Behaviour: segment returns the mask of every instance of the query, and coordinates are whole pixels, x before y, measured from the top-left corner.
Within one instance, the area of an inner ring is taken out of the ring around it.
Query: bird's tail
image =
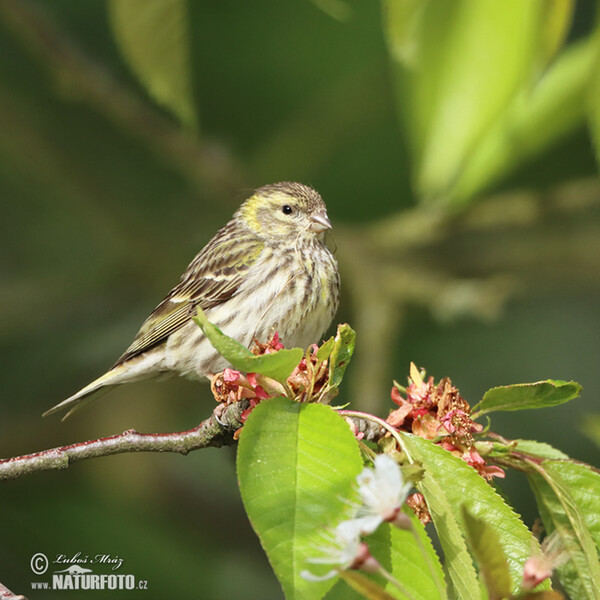
[[[119,379],[114,369],[109,371],[83,388],[75,394],[46,411],[43,415],[44,417],[63,410],[69,410],[63,417],[62,420],[64,420],[77,411],[100,397],[120,383],[114,380]]]
[[[151,352],[117,363],[114,367],[73,395],[45,412],[43,417],[62,410],[68,410],[62,421],[74,413],[113,388],[118,385],[155,377],[160,373],[160,367],[163,356],[161,352]]]

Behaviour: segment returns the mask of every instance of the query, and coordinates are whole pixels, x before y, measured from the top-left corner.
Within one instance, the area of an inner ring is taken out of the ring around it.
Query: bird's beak
[[[324,211],[313,214],[311,218],[310,231],[317,233],[320,233],[332,228],[332,226],[326,212]]]

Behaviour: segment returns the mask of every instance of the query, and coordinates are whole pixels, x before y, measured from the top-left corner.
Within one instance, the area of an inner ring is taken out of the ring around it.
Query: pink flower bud
[[[239,380],[241,374],[240,371],[235,370],[230,368],[226,368],[223,372],[223,380],[228,383],[237,383]]]

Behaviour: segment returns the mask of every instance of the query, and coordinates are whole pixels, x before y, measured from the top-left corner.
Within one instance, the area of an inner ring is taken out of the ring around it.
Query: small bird
[[[244,203],[189,264],[178,283],[145,321],[131,344],[110,370],[72,396],[47,411],[44,416],[68,408],[65,418],[115,386],[154,377],[175,374],[194,379],[208,378],[228,366],[193,320],[199,306],[204,311],[208,319],[225,333],[248,348],[255,338],[264,342],[276,331],[287,347],[298,346],[304,348],[319,340],[331,322],[338,306],[340,283],[336,260],[325,242],[325,232],[332,227],[319,192],[301,183],[281,182],[259,188]]]

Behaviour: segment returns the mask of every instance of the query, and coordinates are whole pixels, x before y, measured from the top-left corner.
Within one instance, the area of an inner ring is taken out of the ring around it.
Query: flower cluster
[[[392,389],[391,398],[399,406],[387,417],[387,422],[394,427],[433,441],[471,465],[484,477],[489,480],[493,477],[504,477],[504,471],[499,467],[488,465],[475,446],[473,434],[479,433],[483,430],[483,426],[471,420],[471,408],[448,378],[443,378],[438,384],[434,383],[433,377],[429,377],[426,382],[415,365],[411,363],[409,384],[405,389],[396,383]]]
[[[245,399],[249,399],[249,407],[241,413],[241,421],[244,422],[253,408],[262,400],[274,396],[282,394],[272,389],[273,384],[282,387],[275,381],[255,373],[249,373],[245,375],[239,371],[227,368],[212,378],[211,383],[211,389],[216,400],[227,405]],[[240,437],[238,431],[236,437]]]
[[[309,559],[313,564],[330,564],[336,567],[324,575],[319,576],[305,570],[300,574],[307,580],[321,580],[333,577],[341,570],[350,569],[360,569],[373,572],[381,568],[369,552],[367,544],[361,540],[362,536],[371,534],[385,521],[403,528],[410,527],[410,522],[401,509],[412,486],[404,481],[400,468],[396,461],[385,453],[375,456],[373,469],[367,467],[356,477],[357,489],[361,502],[357,504],[351,504],[351,516],[339,523],[332,533],[326,536],[326,545],[320,548],[321,556]]]
[[[279,382],[267,376],[251,372],[246,374],[231,368],[227,368],[213,376],[211,380],[211,390],[216,401],[227,405],[245,399],[250,401],[249,408],[241,414],[242,422],[246,420],[249,413],[261,400],[274,397],[287,395],[299,402],[322,401],[331,399],[327,393],[327,387],[329,375],[328,366],[328,359],[319,360],[317,356],[319,347],[314,343],[307,351],[305,355],[287,379],[285,387]],[[276,332],[266,344],[254,339],[252,353],[256,355],[272,354],[284,348]]]
[[[329,380],[328,359],[322,360],[317,359],[317,355],[319,348],[315,343],[309,347],[304,357],[287,379],[287,383],[295,401],[304,402],[308,402],[316,400],[327,401],[332,397],[324,395]]]
[[[271,354],[285,348],[283,344],[280,340],[279,335],[276,331],[271,338],[266,343],[262,343],[258,340],[254,338],[254,344],[251,350],[253,354],[258,355]]]

